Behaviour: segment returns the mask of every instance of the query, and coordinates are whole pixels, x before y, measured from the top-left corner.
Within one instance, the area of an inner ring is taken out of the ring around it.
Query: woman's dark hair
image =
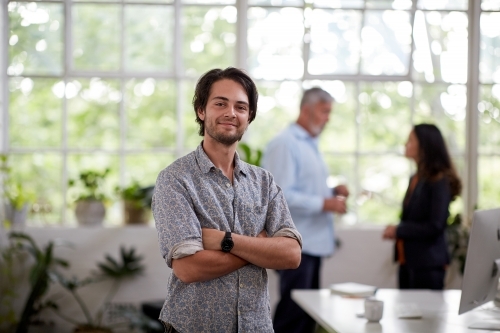
[[[453,199],[460,194],[462,187],[461,181],[452,162],[443,137],[439,129],[434,124],[420,124],[414,126],[414,131],[419,143],[418,176],[431,181],[437,180],[444,176],[448,177],[450,183],[451,193]]]
[[[212,85],[219,80],[228,79],[238,83],[245,89],[249,102],[249,123],[251,123],[255,118],[257,110],[258,92],[254,82],[244,71],[233,67],[229,67],[223,70],[221,69],[213,69],[205,73],[197,82],[195,92],[193,99],[193,105],[196,116],[196,122],[200,125],[199,132],[200,137],[204,135],[204,122],[198,117],[198,110],[205,110],[211,90]]]

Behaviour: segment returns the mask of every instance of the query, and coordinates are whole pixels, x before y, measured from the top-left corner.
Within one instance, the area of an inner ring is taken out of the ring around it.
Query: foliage
[[[458,213],[448,219],[448,225],[446,231],[447,240],[448,242],[449,252],[452,260],[456,260],[459,265],[459,272],[463,275],[464,271],[470,232],[469,228],[463,224],[461,214]]]
[[[134,181],[128,186],[123,188],[117,187],[116,190],[121,199],[134,203],[136,207],[149,208],[151,207],[152,196],[154,190],[154,186],[143,187],[139,185],[138,181]]]
[[[253,165],[257,166],[261,166],[261,162],[262,156],[263,153],[261,149],[252,149],[248,144],[241,142],[240,142],[238,146],[239,149],[242,154],[241,158],[246,162]]]
[[[145,268],[141,262],[143,258],[137,255],[134,248],[126,249],[123,245],[120,249],[120,258],[117,260],[109,255],[105,255],[105,262],[97,262],[98,271],[90,276],[81,280],[76,277],[67,278],[61,274],[54,274],[54,278],[73,296],[83,312],[85,318],[84,322],[78,321],[61,313],[58,308],[54,308],[57,314],[62,318],[80,328],[87,328],[109,330],[113,327],[103,327],[103,316],[106,309],[118,291],[120,285],[124,279],[135,277],[143,273]],[[97,310],[95,316],[92,315],[89,307],[80,296],[78,289],[87,285],[104,280],[112,280],[112,285],[104,299],[101,305]],[[115,325],[120,325],[124,323],[118,323]]]
[[[104,171],[88,170],[81,171],[79,175],[78,179],[70,179],[68,183],[70,187],[78,188],[76,189],[80,192],[77,196],[76,201],[83,200],[97,200],[101,201],[106,199],[103,187],[103,183],[106,177],[109,173],[111,169],[105,169]]]
[[[8,201],[16,210],[20,210],[27,204],[31,203],[35,201],[35,194],[31,191],[23,187],[21,183],[14,180],[11,176],[11,168],[8,163],[8,156],[5,154],[0,154],[0,182],[3,182],[3,193],[5,197]]]
[[[57,268],[61,266],[65,268],[69,266],[68,262],[58,257],[54,256],[54,247],[59,244],[52,241],[47,244],[44,248],[40,248],[30,236],[24,233],[16,232],[9,233],[9,238],[16,243],[14,248],[28,253],[32,256],[35,262],[29,273],[29,281],[31,289],[23,308],[22,314],[16,329],[16,333],[26,333],[29,325],[36,321],[40,321],[37,317],[43,309],[54,307],[55,305],[52,301],[43,302],[43,297],[48,291],[52,275],[57,273]]]

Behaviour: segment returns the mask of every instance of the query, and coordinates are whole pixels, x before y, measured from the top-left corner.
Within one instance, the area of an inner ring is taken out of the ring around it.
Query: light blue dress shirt
[[[262,166],[271,172],[276,182],[282,189],[285,197],[294,223],[302,237],[303,253],[319,257],[330,256],[334,251],[333,213],[322,211],[324,199],[333,196],[333,191],[327,185],[328,170],[318,147],[318,139],[313,137],[299,125],[294,123],[282,132],[268,144],[264,153]]]

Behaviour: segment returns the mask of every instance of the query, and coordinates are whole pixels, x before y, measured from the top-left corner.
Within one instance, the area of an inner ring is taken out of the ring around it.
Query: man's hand
[[[383,233],[383,239],[392,240],[396,239],[396,234],[397,226],[395,225],[390,225],[388,226],[387,226]]]
[[[346,198],[349,196],[349,192],[348,188],[344,185],[339,185],[334,188],[335,197],[336,196],[341,196]]]
[[[330,198],[324,200],[323,209],[325,211],[334,212],[342,214],[346,213],[346,206],[345,197],[341,196]]]

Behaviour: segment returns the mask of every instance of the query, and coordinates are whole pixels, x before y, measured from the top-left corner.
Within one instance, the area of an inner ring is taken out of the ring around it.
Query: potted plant
[[[54,241],[49,242],[45,247],[40,248],[29,235],[19,232],[11,232],[9,235],[10,245],[2,250],[2,273],[1,277],[2,283],[2,290],[5,287],[9,294],[5,294],[4,305],[8,308],[6,320],[10,327],[15,327],[15,333],[21,333],[32,332],[39,328],[39,331],[48,332],[50,324],[43,321],[40,313],[45,309],[56,306],[52,301],[46,301],[43,299],[49,288],[49,286],[52,281],[51,276],[56,273],[59,267],[68,268],[68,262],[55,256],[54,251],[54,247],[63,243]],[[34,262],[29,271],[29,281],[30,289],[26,300],[22,309],[21,317],[18,319],[13,309],[13,302],[19,296],[15,288],[21,279],[19,275],[14,274],[15,266],[20,265],[24,267],[27,254],[32,256]]]
[[[107,169],[103,171],[88,170],[81,171],[77,179],[70,179],[68,183],[69,187],[76,190],[76,202],[75,213],[78,224],[88,226],[101,225],[105,216],[106,210],[104,204],[106,197],[103,187],[105,178],[111,170]]]
[[[4,202],[3,201],[4,209],[4,223],[9,228],[20,230],[25,226],[29,207],[35,200],[35,193],[25,188],[20,182],[16,182],[10,175],[10,168],[8,164],[8,159],[7,155],[3,154],[0,157],[0,174],[1,176],[0,181],[3,185],[2,189]]]
[[[75,277],[71,278],[67,278],[60,274],[55,275],[56,280],[72,295],[81,309],[85,319],[80,320],[64,315],[58,308],[54,308],[55,313],[65,320],[75,325],[74,333],[112,333],[115,328],[126,325],[129,326],[139,322],[143,325],[146,318],[138,313],[133,314],[129,311],[124,311],[124,315],[128,320],[121,322],[111,324],[107,324],[103,322],[106,307],[110,305],[113,298],[117,293],[122,282],[126,279],[136,277],[143,273],[144,267],[141,262],[143,257],[136,255],[134,248],[127,249],[121,246],[119,261],[108,255],[105,256],[105,261],[97,263],[98,272],[82,280]],[[82,287],[105,280],[111,280],[112,284],[104,298],[102,304],[93,312],[89,306],[82,299],[78,290]],[[154,325],[154,323],[149,324]]]
[[[146,224],[148,223],[152,197],[154,186],[142,187],[137,181],[133,181],[129,186],[121,188],[117,186],[116,191],[123,202],[124,224]]]

